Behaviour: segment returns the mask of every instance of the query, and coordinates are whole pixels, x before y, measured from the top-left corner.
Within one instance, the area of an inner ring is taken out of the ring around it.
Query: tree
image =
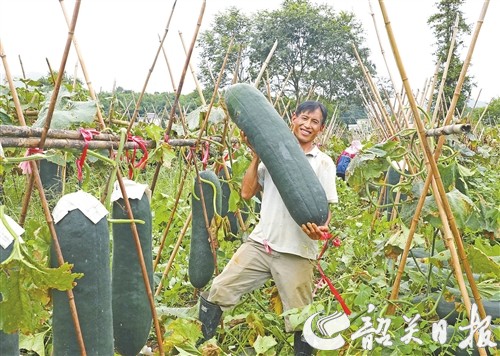
[[[230,84],[233,80],[246,81],[248,78],[247,69],[248,61],[244,60],[248,55],[248,46],[251,23],[251,19],[243,14],[240,10],[234,7],[230,7],[224,12],[220,12],[215,16],[211,25],[211,29],[203,32],[200,36],[198,46],[201,50],[200,80],[204,85],[205,89],[213,92],[214,85],[221,68],[229,46],[232,38],[233,44],[221,80],[220,87]]]
[[[239,77],[239,81],[254,80],[277,39],[278,45],[267,68],[267,73],[264,77],[265,81],[269,80],[270,92],[276,95],[283,89],[288,98],[297,101],[303,100],[310,92],[314,98],[319,96],[328,101],[335,101],[340,107],[347,102],[361,106],[362,100],[356,88],[356,82],[363,79],[363,75],[352,48],[356,48],[365,65],[373,72],[375,67],[367,60],[369,50],[362,46],[364,41],[362,27],[353,14],[344,12],[337,14],[329,5],[314,5],[308,0],[284,0],[280,8],[273,11],[261,11],[252,16],[246,17],[233,8],[216,18],[214,27],[201,35],[200,45],[203,50],[201,56],[204,62],[209,63],[212,70],[219,70],[224,51],[218,47],[225,46],[222,39],[233,35],[238,37],[239,50],[243,48],[241,62],[245,65],[239,68],[247,74]],[[228,66],[224,78],[229,78],[233,67]],[[233,56],[231,63],[236,62]]]
[[[445,64],[447,60],[450,49],[455,24],[457,16],[459,17],[457,34],[455,39],[456,43],[452,51],[452,56],[446,76],[444,87],[444,104],[447,105],[451,102],[464,62],[458,57],[463,45],[462,35],[470,33],[470,27],[463,18],[463,12],[459,9],[465,0],[441,0],[436,4],[438,12],[430,17],[427,22],[433,30],[436,40],[436,50],[434,54],[436,58],[436,63],[440,63],[440,68],[438,72],[438,79],[440,83],[443,77]],[[473,84],[471,78],[467,76],[464,81],[461,90],[461,94],[456,108],[461,108],[469,97],[472,89]]]
[[[493,126],[497,125],[500,120],[500,97],[491,99],[491,100],[486,108],[482,107],[477,108],[473,109],[470,115],[472,120],[471,120],[474,124],[478,122],[478,120],[484,125],[489,126]]]
[[[371,64],[366,59],[368,55],[368,49],[360,48],[363,41],[361,25],[355,20],[354,14],[343,12],[337,15],[329,5],[315,5],[306,0],[285,0],[280,9],[270,12],[260,12],[256,19],[255,31],[252,37],[252,63],[260,64],[264,61],[274,41],[278,40],[278,46],[269,66],[269,72],[274,74],[271,86],[276,92],[284,83],[286,91],[299,101],[313,89],[314,95],[320,95],[330,101],[347,101],[361,103],[356,88],[356,80],[362,80],[362,73],[353,51],[353,46],[357,48],[365,64],[370,68]],[[283,82],[290,73],[288,83]]]

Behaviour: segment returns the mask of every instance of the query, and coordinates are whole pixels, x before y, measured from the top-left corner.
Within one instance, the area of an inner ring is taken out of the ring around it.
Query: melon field
[[[101,131],[95,121],[78,124],[88,127],[85,135],[75,124],[48,131],[46,145],[57,145],[43,150],[27,149],[26,141],[40,139],[41,131],[36,126],[2,125],[2,221],[13,241],[2,252],[1,347],[12,343],[27,355],[49,355],[56,346],[78,353],[81,346],[127,355],[127,346],[138,352],[203,354],[209,352],[224,354],[291,354],[293,342],[284,330],[281,302],[271,279],[264,287],[246,296],[234,309],[225,313],[216,339],[198,347],[201,330],[197,318],[199,293],[206,290],[259,219],[258,199],[246,201],[239,196],[240,182],[251,157],[222,101],[214,105],[208,117],[206,109],[198,110],[198,123],[182,138],[164,139],[165,127],[141,123],[133,125],[127,137],[125,127],[115,123]],[[366,138],[361,152],[350,163],[346,181],[336,179],[340,202],[332,207],[331,233],[338,243],[327,242],[319,265],[351,311],[349,328],[342,333],[346,341],[339,354],[360,354],[365,348],[363,337],[352,338],[366,323],[365,317],[373,321],[374,333],[381,320],[388,320],[392,345],[373,344],[372,349],[397,354],[425,354],[457,349],[468,333],[459,329],[470,324],[460,284],[464,285],[474,304],[473,287],[491,318],[492,337],[498,340],[499,300],[498,189],[498,127],[485,127],[480,140],[470,132],[448,135],[437,165],[461,244],[459,248],[443,223],[442,205],[436,204],[436,196],[423,190],[428,173],[419,152],[417,132],[408,130],[397,139],[378,143]],[[210,171],[224,189],[216,190],[224,210],[211,215],[207,226],[202,209],[192,210],[197,176]],[[314,303],[306,308],[287,313],[298,327],[311,315],[319,311],[327,315],[343,309],[318,270]],[[95,118],[95,108],[82,90],[75,105],[57,108],[54,119],[70,116],[75,107]],[[198,255],[205,260],[190,259],[195,218],[212,247]],[[349,142],[333,135],[322,137],[322,149],[335,158]],[[101,308],[91,325],[92,334],[75,337],[72,313],[76,313],[83,329],[95,308]],[[448,322],[447,340],[441,343],[432,339],[432,324],[442,320]],[[416,317],[417,336],[427,349],[416,342],[404,342],[409,319]],[[105,210],[93,222],[79,211],[89,205]],[[26,104],[35,91],[43,93],[43,85],[20,92],[20,98]],[[86,273],[72,267],[91,257],[95,258]],[[68,214],[61,220],[58,207],[65,201],[73,201]],[[407,156],[414,168],[401,171],[395,163]],[[3,87],[3,110],[10,110],[11,95]],[[473,273],[473,285],[466,279],[465,264]],[[128,196],[132,217],[123,199],[122,186]],[[126,323],[121,339],[111,334]],[[456,267],[452,266],[461,248],[464,257]],[[420,196],[424,196],[420,214],[415,214]],[[70,308],[68,292],[73,290],[74,310]],[[40,113],[49,97],[41,95]],[[67,333],[70,327],[72,336],[58,336],[57,331]],[[62,261],[53,243],[58,239]],[[104,345],[92,339],[108,337]],[[196,270],[196,263],[213,267]],[[40,173],[26,172],[26,164]],[[73,343],[57,344],[58,337]],[[461,269],[461,279],[454,272],[454,268]],[[23,226],[23,234],[13,226]],[[137,245],[134,230],[141,242]],[[66,146],[56,147],[62,140]],[[96,280],[88,284],[86,277]]]
[[[406,82],[401,94],[377,91],[367,70],[355,70],[365,82],[360,90],[361,114],[312,84],[279,91],[266,69],[276,47],[266,48],[265,59],[243,77],[222,75],[230,53],[236,58],[237,49],[224,54],[210,86],[181,95],[187,60],[178,91],[154,94],[121,89],[96,94],[92,88],[65,73],[64,57],[60,69],[40,78],[12,78],[0,41],[5,82],[0,83],[0,356],[258,355],[294,355],[294,336],[285,331],[285,317],[297,331],[305,329],[317,355],[497,355],[500,344],[500,260],[499,97],[479,108],[458,94],[442,100],[451,89],[432,82],[422,92],[435,95],[414,95]],[[253,156],[241,134],[244,124],[246,137],[256,138],[254,148],[269,169],[294,220],[332,217],[324,240],[317,241],[321,254],[315,262],[313,304],[285,311],[273,279],[241,299],[237,305],[223,313],[215,337],[203,342],[202,326],[198,318],[199,300],[260,220],[260,196],[243,200],[240,185]],[[359,140],[362,148],[351,158],[344,179],[334,177],[340,201],[322,211],[318,191],[303,181],[308,172],[302,150],[288,135],[295,106],[305,99],[324,101],[330,114],[315,144],[335,161],[354,140]],[[292,157],[293,168],[276,159],[276,151]],[[465,75],[455,68],[456,89],[459,94]],[[307,2],[283,2],[294,10]],[[344,112],[356,112],[357,120],[352,124]],[[395,50],[401,77],[405,72]],[[293,69],[280,79],[293,78]]]

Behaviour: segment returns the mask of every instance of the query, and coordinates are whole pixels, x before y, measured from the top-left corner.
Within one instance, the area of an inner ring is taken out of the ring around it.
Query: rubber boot
[[[199,319],[202,324],[202,331],[204,338],[203,342],[210,339],[214,336],[222,314],[221,308],[217,305],[206,300],[204,296],[200,295]]]
[[[313,349],[303,338],[302,335],[302,331],[298,331],[294,332],[294,355],[297,356],[308,356],[312,355]]]

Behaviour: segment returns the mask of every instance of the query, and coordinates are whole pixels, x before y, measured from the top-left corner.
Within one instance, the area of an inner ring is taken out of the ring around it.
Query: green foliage
[[[437,12],[430,17],[427,22],[433,30],[434,36],[436,39],[435,62],[440,64],[438,75],[438,81],[441,81],[445,73],[444,72],[451,47],[455,21],[458,16],[458,29],[457,34],[452,52],[451,60],[448,66],[444,87],[444,102],[450,102],[452,98],[464,63],[460,58],[459,53],[463,46],[463,36],[470,33],[470,26],[465,21],[463,13],[460,9],[465,0],[441,0],[437,2]],[[470,95],[473,86],[472,79],[466,76],[461,89],[461,95],[457,104],[457,108],[464,106],[465,101]]]
[[[91,100],[87,101],[82,101],[74,100],[76,95],[67,91],[63,88],[59,93],[50,123],[50,129],[67,129],[73,125],[78,126],[82,124],[88,125],[93,122],[97,111],[97,106],[95,102]],[[50,105],[51,95],[53,94],[50,94],[42,105],[37,121],[33,122],[33,127],[41,128],[44,127]]]
[[[420,156],[417,136],[414,131],[398,138],[402,141],[364,142],[364,150],[353,160],[348,181],[337,180],[339,203],[331,207],[332,216],[330,231],[342,241],[339,247],[329,246],[319,263],[352,311],[350,328],[343,335],[348,342],[342,351],[345,355],[370,354],[407,354],[424,355],[433,350],[457,347],[457,337],[440,346],[430,339],[432,322],[438,319],[436,299],[430,298],[438,292],[447,300],[459,296],[457,283],[449,268],[450,253],[444,244],[433,196],[427,191],[424,210],[418,221],[412,252],[408,258],[401,280],[396,315],[385,315],[411,219],[427,172]],[[191,185],[195,172],[193,163],[200,169],[200,147],[193,147],[194,161],[187,162],[189,148],[171,146],[163,140],[164,127],[142,123],[134,126],[132,133],[157,143],[144,169],[133,169],[133,179],[143,183],[151,182],[157,166],[161,164],[151,203],[153,218],[153,255],[159,260],[154,276],[155,287],[162,280],[163,286],[155,297],[166,350],[185,355],[206,353],[239,354],[258,352],[265,354],[292,354],[292,337],[284,332],[284,316],[288,316],[298,329],[311,313],[319,311],[329,314],[342,309],[327,287],[318,286],[312,306],[279,314],[273,281],[248,295],[233,309],[225,312],[223,325],[216,338],[197,348],[196,343],[201,334],[200,323],[196,320],[198,293],[189,283],[187,262],[190,250],[191,232],[186,222],[191,211]],[[499,299],[499,252],[498,235],[500,223],[500,181],[496,172],[498,165],[498,129],[484,116],[474,134],[449,137],[439,161],[440,172],[473,272],[479,274],[478,287],[483,298]],[[10,288],[0,305],[0,319],[8,323],[24,321],[22,346],[43,355],[51,352],[50,302],[45,291],[52,286],[68,288],[76,277],[68,265],[50,271],[47,266],[51,238],[38,195],[31,195],[25,225],[25,241],[15,258],[1,264],[0,285]],[[210,142],[210,157],[206,168],[215,170],[222,161],[222,148],[227,151],[232,173],[229,183],[231,191],[229,206],[231,211],[248,205],[247,231],[240,231],[234,240],[225,240],[222,231],[218,233],[217,270],[221,271],[258,219],[252,202],[242,201],[239,192],[242,177],[249,163],[249,155],[245,146],[229,142],[240,133],[235,129],[232,137],[224,137],[225,145]],[[74,173],[74,160],[80,153],[66,151],[53,155],[66,168],[65,193],[82,188],[98,197],[104,196],[111,167],[109,162],[87,159],[86,182],[79,184]],[[378,200],[380,190],[384,185],[384,175],[391,163],[401,161],[406,156],[417,169],[415,173],[403,172],[402,183],[389,187],[394,194],[399,191],[407,195],[396,220],[389,220]],[[2,162],[2,182],[6,213],[20,219],[27,178],[20,174],[15,166]],[[379,316],[391,319],[390,333],[394,343],[389,348],[376,345],[371,352],[363,350],[362,339],[349,340],[354,332],[363,327],[362,317],[370,317],[374,323]],[[126,120],[132,116],[134,93],[121,89],[99,101],[106,112],[115,119]],[[25,110],[40,110],[47,97],[49,81],[25,81],[18,90]],[[194,93],[180,99],[190,112],[198,108],[189,137],[198,137],[200,123],[206,113]],[[408,325],[401,316],[413,316],[421,314],[418,335],[427,347],[401,341]],[[17,124],[11,97],[6,88],[0,86],[0,119]],[[311,4],[291,0],[275,12],[266,13],[262,21],[289,11],[297,16]],[[321,148],[335,159],[348,143],[335,137]],[[169,102],[174,97],[158,93],[153,95],[158,101],[155,112],[169,112]],[[206,132],[220,134],[224,131],[227,119],[209,121]],[[6,157],[22,157],[24,150],[6,148]],[[76,85],[75,100],[86,101],[85,92]],[[9,305],[15,298],[28,305],[21,310]],[[227,36],[214,40],[214,47],[229,40]],[[335,16],[334,26],[350,19]],[[154,348],[155,336],[152,330],[148,344]],[[129,164],[125,159],[119,165],[125,172]],[[426,257],[412,257],[419,248]],[[497,101],[492,102],[493,113],[487,112],[493,119]],[[171,135],[184,133],[178,125]],[[116,125],[110,123],[109,132],[118,131]],[[251,73],[247,63],[240,71]],[[375,306],[374,312],[367,312],[369,303]],[[4,328],[17,328],[14,324],[4,324]],[[225,78],[228,83],[232,78],[230,70]],[[471,124],[477,123],[473,112]],[[109,114],[111,102],[116,106]]]
[[[500,118],[500,97],[492,99],[489,103],[487,107],[474,108],[470,114],[471,122],[474,128],[481,123],[483,125],[487,127],[493,127],[499,122]]]
[[[36,262],[29,254],[17,238],[14,243],[14,248],[11,256],[0,264],[0,284],[2,288],[2,299],[0,303],[0,330],[9,333],[18,330],[23,333],[29,334],[38,329],[50,316],[48,305],[50,301],[49,290],[52,288],[64,291],[72,288],[75,279],[83,276],[81,274],[71,273],[71,265],[65,263],[57,268],[49,268]]]
[[[201,50],[200,56],[205,65],[201,65],[200,72],[201,81],[208,90],[208,92],[213,92],[214,82],[213,76],[218,75],[222,66],[227,51],[230,51],[226,66],[221,78],[220,87],[224,87],[230,84],[236,75],[238,80],[244,82],[248,80],[248,62],[242,59],[248,58],[250,49],[249,45],[252,20],[251,16],[246,16],[242,11],[235,7],[230,7],[224,12],[220,12],[215,15],[211,25],[211,29],[201,33],[198,43],[198,46]],[[230,50],[228,46],[232,38],[233,44]]]
[[[340,101],[344,106],[351,105],[361,106],[362,101],[356,87],[356,82],[363,79],[363,74],[359,69],[352,45],[356,47],[364,63],[371,70],[375,70],[368,59],[369,51],[363,44],[363,29],[352,13],[336,13],[333,8],[327,5],[316,5],[307,0],[283,1],[281,8],[273,11],[261,11],[251,15],[243,15],[239,9],[233,7],[215,17],[212,27],[200,35],[201,58],[207,65],[202,67],[202,79],[207,87],[212,87],[213,79],[206,67],[211,68],[212,73],[219,73],[230,38],[234,36],[234,44],[222,78],[225,85],[236,79],[241,82],[254,81],[276,40],[278,44],[268,67],[271,92],[279,93],[284,88],[284,95],[298,102],[303,99],[311,90],[322,95],[327,102]]]

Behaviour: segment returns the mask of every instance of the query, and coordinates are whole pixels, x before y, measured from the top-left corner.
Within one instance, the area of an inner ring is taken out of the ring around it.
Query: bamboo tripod
[[[463,266],[478,309],[479,314],[482,319],[486,318],[486,313],[469,264],[461,237],[437,166],[437,161],[440,156],[445,137],[441,135],[433,152],[427,138],[429,136],[424,127],[415,97],[413,93],[401,59],[384,2],[380,0],[379,3],[389,40],[396,62],[413,118],[413,122],[416,126],[421,150],[424,156],[427,173],[423,190],[417,205],[410,227],[410,231],[400,261],[393,288],[389,300],[387,314],[394,314],[396,307],[395,301],[398,297],[400,285],[408,255],[427,193],[431,187],[431,192],[435,199],[442,224],[442,231],[445,244],[451,255],[451,260],[454,274],[458,284],[468,315],[471,320],[471,301],[467,291],[462,271]],[[481,14],[474,33],[470,47],[455,90],[453,98],[450,104],[443,125],[450,125],[473,51],[489,2],[485,0]],[[387,121],[387,116],[382,114],[382,132],[386,134],[386,138],[394,133],[391,123]],[[485,348],[479,348],[479,354],[486,355]],[[375,90],[374,94],[378,99],[379,95]],[[479,335],[475,334],[476,342]],[[437,97],[441,95],[442,87]]]

